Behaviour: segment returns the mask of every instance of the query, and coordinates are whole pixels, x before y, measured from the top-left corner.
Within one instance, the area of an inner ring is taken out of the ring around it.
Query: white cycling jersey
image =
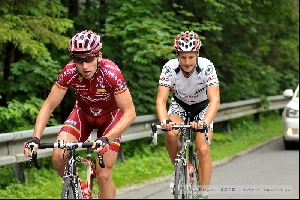
[[[195,104],[205,100],[207,100],[207,96],[206,92],[207,88],[214,85],[218,85],[219,83],[216,71],[214,66],[212,62],[207,59],[202,57],[198,57],[198,62],[199,70],[196,69],[189,78],[185,78],[181,70],[178,70],[179,66],[179,62],[178,59],[173,59],[168,61],[163,67],[160,77],[159,81],[159,85],[162,86],[169,87],[173,91],[175,96],[180,100],[189,105]]]

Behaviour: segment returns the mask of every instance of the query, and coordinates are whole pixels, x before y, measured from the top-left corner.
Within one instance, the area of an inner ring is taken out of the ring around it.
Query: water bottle
[[[194,170],[192,163],[188,162],[188,171],[191,183],[192,182],[194,182],[193,178],[193,174]]]
[[[89,188],[87,187],[87,183],[83,182],[85,181],[80,180],[80,184],[83,197],[83,199],[91,199],[90,194]]]

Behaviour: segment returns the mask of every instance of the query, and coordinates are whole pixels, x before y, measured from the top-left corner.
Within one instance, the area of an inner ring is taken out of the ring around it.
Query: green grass
[[[122,148],[125,158],[124,162],[117,161],[114,169],[113,178],[117,189],[135,184],[141,183],[150,179],[172,174],[173,168],[165,149],[164,142],[165,134],[158,135],[158,145],[156,146],[150,143],[150,137],[134,141],[130,141],[122,144]],[[230,121],[231,133],[223,133],[216,123],[213,139],[211,146],[211,156],[213,161],[219,160],[228,157],[234,156],[240,152],[269,139],[281,135],[282,128],[281,117],[277,114],[262,114],[260,117],[260,124],[253,122],[253,116],[249,116]],[[59,198],[63,180],[59,178],[52,166],[51,158],[38,159],[43,167],[40,171],[33,168],[27,161],[26,165],[25,184],[19,183],[16,181],[13,174],[12,165],[4,166],[0,166],[0,197],[8,199],[25,198],[35,199],[36,198]],[[83,166],[79,166],[80,175],[84,178],[84,170]],[[95,195],[98,188],[94,188]]]

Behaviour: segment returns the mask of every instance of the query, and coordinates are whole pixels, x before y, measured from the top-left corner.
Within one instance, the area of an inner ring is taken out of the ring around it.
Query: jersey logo
[[[80,74],[78,77],[79,82],[82,82],[83,78],[82,74],[81,76]]]
[[[211,74],[212,74],[213,70],[213,69],[212,65],[208,65],[206,71],[205,70],[205,75],[208,76]]]
[[[97,93],[107,92],[106,91],[106,89],[104,88],[97,88]]]

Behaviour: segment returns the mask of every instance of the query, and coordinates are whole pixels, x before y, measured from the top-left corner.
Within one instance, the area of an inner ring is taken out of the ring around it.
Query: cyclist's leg
[[[98,197],[100,199],[115,199],[116,197],[116,190],[114,182],[112,178],[112,173],[115,162],[117,158],[118,152],[120,147],[120,143],[121,137],[118,137],[113,140],[110,144],[109,151],[107,152],[103,155],[105,166],[105,168],[100,168],[98,160],[98,157],[96,162],[97,180],[99,184],[99,188]],[[105,136],[117,123],[121,117],[122,116],[122,112],[118,109],[98,118],[96,123],[100,125],[96,128],[98,128],[97,137]]]
[[[74,108],[64,123],[64,124],[59,133],[56,139],[56,143],[59,140],[63,140],[66,142],[75,142],[79,141],[84,142],[88,137],[92,130],[92,128],[89,124],[87,119],[85,117],[84,113],[79,109]],[[68,156],[67,152],[59,148],[54,148],[53,151],[52,157],[52,161],[57,172],[60,177],[63,177],[64,169],[64,163],[68,160]]]
[[[166,149],[173,165],[174,165],[177,153],[178,149],[179,150],[178,131],[176,130],[171,130],[173,131],[168,131],[166,134],[166,138],[165,143]],[[185,119],[186,113],[182,107],[172,98],[171,101],[171,103],[168,111],[169,119],[178,124],[184,121]]]
[[[166,135],[165,146],[171,161],[174,167],[174,171],[170,182],[170,191],[173,195],[174,190],[175,180],[175,160],[180,147],[179,148],[178,132],[177,130],[174,130],[166,132]],[[171,103],[168,111],[169,119],[178,124],[184,121],[185,119],[186,113],[182,107],[172,98],[171,101]]]
[[[118,152],[114,151],[116,150],[110,150],[105,153],[103,157],[105,165],[105,168],[100,168],[98,161],[98,159],[97,157],[96,166],[97,180],[99,184],[98,197],[100,199],[115,199],[116,197],[116,188],[114,182],[112,178],[112,173],[115,162],[117,158]]]
[[[197,132],[196,135],[196,149],[199,161],[199,167],[198,174],[200,181],[200,190],[207,194],[205,191],[208,189],[210,184],[212,172],[212,163],[210,155],[210,147],[206,142],[204,133]],[[210,124],[210,128],[208,132],[208,136],[210,141],[212,141],[213,135],[213,122]],[[207,108],[200,113],[199,114],[198,116],[202,121],[206,112]]]
[[[63,177],[64,173],[64,163],[67,162],[68,158],[68,154],[62,149],[58,148],[54,148],[53,150],[52,157],[52,162],[54,166],[55,169],[60,177]],[[59,141],[57,140],[62,140],[70,142],[76,142],[78,141],[75,136],[74,136],[67,132],[63,131],[61,131],[58,135],[56,140],[55,142]]]
[[[174,166],[176,156],[179,149],[178,132],[177,130],[173,130],[171,131],[167,131],[166,134],[165,144],[166,148],[167,151],[171,161]],[[169,118],[171,120],[177,124],[178,124],[183,121],[182,120],[180,116],[176,115],[170,115]]]
[[[205,138],[203,133],[196,133],[196,149],[198,157],[199,162],[198,169],[198,174],[200,181],[200,189],[202,189],[204,191],[208,189],[210,184],[212,172],[212,163],[210,155],[210,146],[206,144]],[[209,140],[212,141],[213,132],[210,129],[208,132],[209,136]]]

